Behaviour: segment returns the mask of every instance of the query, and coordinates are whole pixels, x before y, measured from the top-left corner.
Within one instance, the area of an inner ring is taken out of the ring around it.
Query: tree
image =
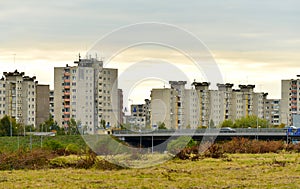
[[[160,121],[158,124],[158,129],[167,129],[164,122],[161,123]]]
[[[106,121],[102,119],[101,119],[100,124],[104,130],[105,128],[106,130]]]
[[[233,126],[233,127],[238,128],[247,128],[251,127],[252,128],[256,128],[258,126],[262,127],[260,128],[265,128],[269,126],[269,122],[265,119],[258,118],[256,115],[251,115],[249,116],[243,117],[239,119],[235,120],[235,122]]]
[[[61,135],[65,134],[64,130],[58,126],[57,122],[53,119],[51,114],[49,114],[49,118],[39,125],[39,129],[37,129],[41,132],[48,132],[53,131],[60,135]]]
[[[234,124],[232,120],[224,120],[221,125],[221,127],[233,127]]]
[[[75,120],[76,119],[71,118],[69,122],[68,123],[67,134],[71,135],[75,135],[79,134],[77,123]]]
[[[214,122],[211,118],[209,125],[210,128],[214,128],[215,126]]]
[[[19,127],[20,127],[20,125],[16,123],[16,120],[9,117],[10,116],[5,115],[0,121],[0,136],[10,136],[12,130],[12,135],[16,135]]]

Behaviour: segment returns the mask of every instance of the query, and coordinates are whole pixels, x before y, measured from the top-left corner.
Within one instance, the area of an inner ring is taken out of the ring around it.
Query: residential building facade
[[[267,100],[267,93],[261,93],[254,92],[255,85],[239,85],[239,89],[233,89],[234,85],[229,83],[223,84],[217,84],[218,90],[210,90],[209,87],[210,83],[206,82],[192,82],[193,89],[185,89],[184,87],[186,83],[181,81],[176,82],[171,80],[171,89],[156,89],[151,91],[152,114],[154,122],[158,120],[162,121],[164,119],[156,119],[161,115],[167,116],[170,114],[174,113],[174,118],[172,119],[177,121],[175,125],[169,125],[171,122],[165,119],[171,129],[172,128],[182,129],[187,128],[210,127],[219,127],[224,120],[231,120],[233,121],[240,118],[252,115],[256,115],[260,118],[265,118],[265,104]],[[273,112],[270,114],[275,118],[276,116],[272,114]],[[155,112],[158,116],[154,116]],[[157,108],[161,110],[156,110]]]
[[[286,124],[287,125],[293,125],[293,119],[294,115],[296,115],[300,114],[300,79],[298,78],[296,79],[281,80],[281,93],[280,112],[281,122]],[[299,77],[299,75],[296,76]]]
[[[118,69],[103,68],[103,62],[94,58],[84,59],[79,58],[79,60],[74,62],[77,66],[54,67],[54,118],[61,127],[65,127],[67,129],[71,118],[77,121],[78,125],[88,133],[93,134],[97,133],[97,129],[101,127],[100,123],[105,122],[106,127],[117,127],[119,124],[118,118],[120,114],[120,109],[118,89],[118,84],[117,80],[118,74]]]
[[[19,72],[16,70],[13,72],[3,72],[4,77],[1,78],[0,83],[0,117],[7,115],[15,119],[17,123],[24,125],[31,125],[35,127],[47,119],[44,114],[49,115],[49,100],[49,85],[39,85],[37,81],[35,76],[32,77],[26,76],[24,72]],[[46,107],[42,108],[38,105],[42,105],[43,102]]]
[[[159,126],[159,124],[164,123],[166,128],[169,129],[178,129],[178,105],[178,97],[177,92],[175,89],[169,88],[165,88],[161,89],[152,89],[151,92],[151,125],[155,126]]]

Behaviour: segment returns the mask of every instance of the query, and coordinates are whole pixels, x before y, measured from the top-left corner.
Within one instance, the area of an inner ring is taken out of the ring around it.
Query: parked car
[[[236,130],[230,127],[223,127],[220,129],[220,133],[235,133],[236,131]]]
[[[293,126],[287,126],[283,128],[285,129],[284,130],[292,129],[293,130],[297,130],[297,127]]]

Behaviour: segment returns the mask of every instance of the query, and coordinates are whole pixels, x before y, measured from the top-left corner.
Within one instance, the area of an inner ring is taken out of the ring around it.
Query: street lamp
[[[10,137],[12,137],[12,121],[10,116]]]

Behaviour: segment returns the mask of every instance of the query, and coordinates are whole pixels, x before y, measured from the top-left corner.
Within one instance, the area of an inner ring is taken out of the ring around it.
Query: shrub
[[[65,149],[65,153],[68,154],[80,154],[81,151],[78,145],[71,143],[72,144],[68,144]]]
[[[183,160],[192,160],[192,161],[200,159],[200,155],[198,146],[193,146],[191,147],[187,147],[183,149],[178,153],[177,153],[175,157],[176,157]]]
[[[217,144],[213,144],[204,152],[203,156],[204,154],[204,157],[219,158],[224,158],[225,156],[224,151],[221,146],[222,145]]]
[[[169,142],[167,146],[167,151],[175,155],[179,153],[186,147],[192,147],[196,145],[197,143],[189,136],[181,136],[176,139]]]
[[[0,170],[27,169],[39,169],[48,167],[48,163],[50,159],[54,158],[56,155],[52,153],[48,150],[39,149],[35,149],[31,151],[27,151],[22,149],[14,152],[9,152],[0,154]]]
[[[50,141],[46,141],[44,144],[44,147],[51,150],[55,151],[60,150],[65,148],[63,144],[61,142],[54,140],[48,140]]]

